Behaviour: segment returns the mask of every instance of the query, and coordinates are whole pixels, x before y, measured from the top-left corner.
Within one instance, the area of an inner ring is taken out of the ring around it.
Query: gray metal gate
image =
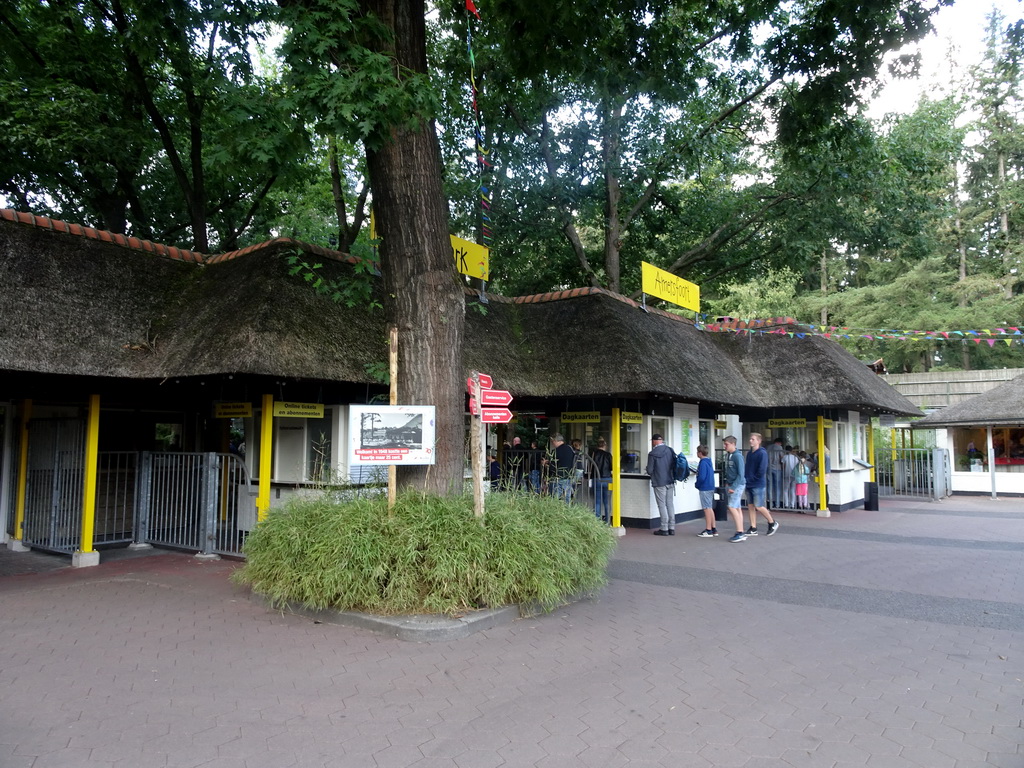
[[[23,540],[26,545],[41,549],[70,554],[78,548],[81,530],[84,483],[85,425],[81,419],[34,419],[29,422],[29,440]]]
[[[904,496],[937,500],[949,495],[950,491],[950,468],[947,450],[934,448],[897,448],[880,452],[876,469],[876,476],[880,496]]]
[[[235,454],[201,453],[155,453],[145,452],[140,455],[140,466],[138,476],[139,494],[136,539],[140,542],[213,554],[239,555],[246,535],[256,522],[255,491],[243,461]]]

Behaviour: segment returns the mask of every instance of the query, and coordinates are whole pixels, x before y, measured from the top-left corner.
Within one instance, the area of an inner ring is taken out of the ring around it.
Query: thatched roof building
[[[371,369],[387,360],[384,312],[334,303],[288,273],[286,253],[312,254],[330,276],[348,269],[346,256],[284,238],[229,254],[209,257],[10,211],[0,211],[0,370],[130,380],[237,375],[373,384]],[[772,412],[788,415],[825,409],[851,409],[866,413],[920,414],[913,405],[838,345],[819,338],[705,332],[686,319],[655,309],[645,310],[623,296],[592,288],[513,299],[493,296],[485,307],[469,301],[464,366],[489,373],[518,399],[644,397],[703,404],[721,413]]]
[[[1024,374],[988,391],[931,414],[913,423],[913,428],[922,429],[957,427],[1014,426],[1024,424]]]

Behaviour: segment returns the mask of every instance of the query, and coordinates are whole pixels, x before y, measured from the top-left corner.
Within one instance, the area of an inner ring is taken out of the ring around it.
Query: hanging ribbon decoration
[[[976,330],[939,330],[933,331],[898,329],[863,328],[805,323],[779,323],[776,319],[768,320],[761,319],[739,320],[731,319],[727,322],[707,323],[707,316],[699,316],[696,328],[708,332],[782,335],[800,339],[815,336],[836,340],[863,339],[877,341],[969,341],[979,345],[984,341],[990,348],[1001,342],[1007,346],[1024,344],[1024,326],[1009,326]],[[800,330],[791,330],[796,325]]]
[[[472,38],[473,18],[469,18],[467,25],[467,48],[470,65],[470,81],[472,92],[472,102],[475,124],[475,147],[477,163],[480,179],[478,189],[478,196],[480,204],[481,226],[480,232],[482,245],[490,247],[492,242],[490,182],[493,167],[489,158],[490,152],[486,147],[483,139],[481,115],[479,105],[479,90],[477,85]],[[481,21],[480,13],[472,0],[465,0],[466,9],[477,21]]]

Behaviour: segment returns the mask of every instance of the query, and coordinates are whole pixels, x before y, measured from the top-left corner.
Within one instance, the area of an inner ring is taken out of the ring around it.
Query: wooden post
[[[390,381],[389,402],[391,406],[398,405],[398,385],[397,381],[398,375],[398,331],[397,326],[389,326],[389,377]],[[397,497],[397,467],[394,463],[388,466],[388,505],[389,513],[393,512]]]
[[[475,370],[471,372],[472,396],[477,404],[477,414],[471,414],[470,425],[471,480],[473,492],[474,512],[476,517],[482,522],[484,514],[484,454],[485,446],[482,437],[483,423],[481,417],[481,401],[479,373]]]

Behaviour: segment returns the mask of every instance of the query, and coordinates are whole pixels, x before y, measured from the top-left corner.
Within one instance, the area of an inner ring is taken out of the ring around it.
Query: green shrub
[[[519,604],[548,611],[573,596],[596,589],[605,583],[605,567],[616,542],[612,532],[585,508],[534,494],[489,494],[483,525],[474,517],[471,498],[400,495],[392,513],[388,514],[386,497],[364,498],[340,502],[326,495],[294,499],[281,509],[272,510],[245,542],[246,564],[235,573],[235,579],[268,598],[275,607],[292,601],[314,609],[354,610],[382,614],[436,613],[453,614],[480,607]]]

